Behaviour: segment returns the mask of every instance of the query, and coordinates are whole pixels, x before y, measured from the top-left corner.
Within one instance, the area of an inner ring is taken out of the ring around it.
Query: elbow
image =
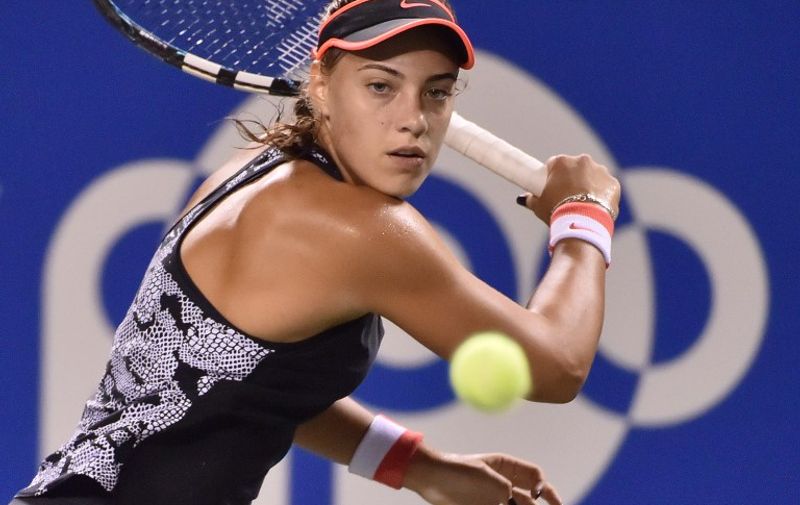
[[[550,403],[563,404],[573,401],[579,394],[588,375],[590,366],[568,359],[562,359],[553,368],[549,377],[540,388],[536,387],[534,382],[533,394],[530,399],[534,401]]]
[[[560,377],[557,383],[550,393],[545,401],[551,403],[564,404],[573,401],[578,395],[585,381],[585,376],[578,373],[564,372]]]
[[[564,387],[563,395],[565,399],[564,403],[570,402],[576,398],[580,392],[590,372],[592,361],[579,358],[573,356],[565,360],[562,371]]]
[[[588,368],[571,368],[563,371],[561,382],[561,386],[558,393],[558,403],[568,403],[574,400],[579,394],[588,375]]]

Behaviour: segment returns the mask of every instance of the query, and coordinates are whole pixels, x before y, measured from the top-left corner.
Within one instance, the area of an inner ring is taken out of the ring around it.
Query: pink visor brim
[[[455,23],[441,19],[432,18],[428,19],[410,19],[385,31],[381,31],[379,27],[372,27],[367,30],[362,30],[361,37],[353,37],[359,40],[351,40],[335,38],[329,39],[318,49],[314,53],[314,59],[320,60],[327,50],[334,47],[347,51],[357,51],[367,49],[414,28],[429,25],[438,25],[448,28],[456,34],[463,46],[464,53],[466,57],[464,61],[459,64],[462,69],[472,69],[475,60],[473,47],[466,33]],[[374,31],[375,35],[367,32]]]

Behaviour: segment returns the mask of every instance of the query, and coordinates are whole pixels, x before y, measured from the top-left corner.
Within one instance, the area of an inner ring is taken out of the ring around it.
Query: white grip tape
[[[520,187],[536,195],[540,195],[544,186],[547,175],[542,162],[515,147],[472,122],[465,119],[457,113],[453,112],[448,130],[445,137],[445,142],[448,146]]]

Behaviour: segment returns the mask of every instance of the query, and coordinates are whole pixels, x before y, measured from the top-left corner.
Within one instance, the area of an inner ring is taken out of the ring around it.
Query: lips
[[[397,156],[409,158],[426,158],[425,152],[421,148],[414,146],[403,146],[388,153],[393,156]]]

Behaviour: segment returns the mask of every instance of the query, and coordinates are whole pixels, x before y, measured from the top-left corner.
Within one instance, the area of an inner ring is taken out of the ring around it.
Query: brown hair
[[[279,108],[271,127],[256,119],[232,119],[240,135],[246,140],[275,147],[291,157],[296,157],[315,142],[318,129],[318,123],[313,111],[310,98],[304,86],[294,106],[293,110],[296,120],[292,123],[285,123],[281,121],[283,111]],[[329,49],[320,60],[320,72],[329,73],[343,54],[343,51],[334,47]],[[331,0],[326,9],[326,18],[341,8],[356,0]],[[455,15],[449,0],[441,0],[444,5]]]
[[[244,139],[263,145],[272,145],[291,157],[296,157],[315,142],[318,128],[317,120],[312,108],[311,100],[304,86],[293,106],[293,110],[295,118],[293,123],[282,122],[283,110],[279,106],[271,127],[256,119],[246,119],[232,118],[239,133]],[[323,57],[320,63],[320,71],[329,72],[344,52],[333,47]]]

